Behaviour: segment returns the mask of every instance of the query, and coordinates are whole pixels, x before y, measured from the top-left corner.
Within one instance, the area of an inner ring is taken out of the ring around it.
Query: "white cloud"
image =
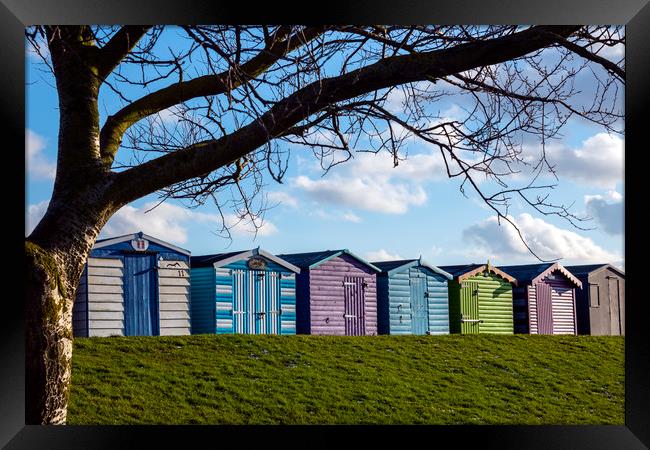
[[[409,101],[414,89],[416,93],[427,93],[431,88],[430,82],[420,81],[419,82],[411,83],[404,85],[400,85],[393,88],[391,90],[387,96],[384,104],[384,108],[391,113],[398,114],[405,111],[406,102]]]
[[[605,133],[598,133],[582,142],[581,146],[577,148],[570,148],[564,145],[547,145],[546,150],[547,159],[555,168],[560,179],[566,178],[583,185],[596,186],[608,189],[615,189],[616,184],[623,181],[624,171],[624,141],[619,137]],[[530,161],[541,153],[539,148],[527,148],[525,157]]]
[[[36,178],[54,180],[56,173],[56,163],[49,161],[43,152],[47,145],[45,139],[41,136],[29,129],[25,129],[25,161],[28,174]]]
[[[618,61],[624,56],[625,52],[625,44],[619,43],[613,46],[597,45],[593,45],[589,47],[589,50],[596,53],[600,56],[614,61]]]
[[[47,209],[49,202],[48,200],[45,200],[33,205],[29,205],[25,224],[25,234],[26,236],[30,234],[44,215]]]
[[[364,257],[367,261],[374,262],[396,260],[401,260],[406,259],[400,255],[396,253],[390,253],[383,248],[376,251],[370,251],[365,253]]]
[[[322,219],[329,220],[341,220],[355,223],[359,223],[363,220],[360,217],[349,211],[327,210],[320,208],[309,211],[310,216],[315,216]]]
[[[287,206],[293,208],[298,208],[298,202],[296,198],[285,192],[277,191],[270,191],[266,194],[268,199],[271,203],[275,204],[279,203],[283,206]]]
[[[375,153],[358,153],[353,160],[335,168],[327,177],[315,179],[302,175],[291,180],[291,185],[319,202],[344,205],[350,208],[393,214],[404,214],[413,206],[423,205],[428,198],[421,184],[428,181],[433,181],[446,178],[444,162],[438,152],[410,155],[395,168],[391,156],[385,152]]]
[[[408,211],[409,205],[423,205],[427,199],[426,194],[420,186],[412,187],[402,184],[391,185],[384,181],[375,180],[365,176],[347,179],[336,176],[328,179],[312,180],[305,176],[299,176],[293,181],[294,186],[302,190],[315,199],[322,202],[340,204],[350,207],[391,214],[402,214]]]
[[[516,218],[509,217],[518,225],[526,242],[540,258],[549,260],[559,258],[563,264],[574,263],[593,263],[608,262],[620,264],[623,259],[621,253],[613,253],[602,248],[588,238],[569,230],[559,228],[539,218],[535,218],[526,213],[522,213]],[[499,225],[496,217],[491,217],[479,223],[466,228],[463,232],[463,240],[472,244],[474,248],[468,249],[468,256],[477,257],[482,260],[497,260],[499,264],[505,264],[535,261],[534,256],[530,254],[520,239],[515,229],[508,223],[504,221]]]
[[[587,213],[594,218],[606,233],[614,235],[619,235],[623,233],[624,225],[624,209],[623,196],[616,191],[610,190],[604,195],[587,195],[584,197]]]
[[[355,223],[359,223],[363,220],[361,218],[353,213],[348,211],[348,212],[343,213],[342,218],[343,220]]]
[[[188,225],[195,223],[202,223],[212,227],[217,231],[221,229],[222,221],[220,215],[200,212],[165,202],[149,212],[145,212],[155,206],[157,202],[150,202],[138,207],[127,205],[122,208],[111,218],[102,231],[102,237],[111,237],[141,231],[164,240],[180,244],[186,243],[188,239]],[[231,234],[241,236],[253,236],[255,229],[250,220],[240,220],[233,214],[225,214],[225,224],[229,227]],[[277,233],[278,229],[274,224],[265,220],[257,232],[258,236],[267,236]]]
[[[101,238],[108,238],[141,231],[163,240],[178,244],[184,244],[188,242],[188,225],[197,223],[206,224],[215,231],[220,231],[222,224],[222,220],[219,214],[205,213],[168,203],[163,203],[147,213],[158,202],[149,202],[139,207],[128,205],[122,207],[108,222],[104,227],[100,235]],[[255,228],[249,219],[241,220],[234,214],[225,214],[224,221],[234,236],[253,236]],[[26,235],[30,233],[45,213],[49,200],[28,207],[26,226]],[[270,221],[256,222],[262,225],[256,233],[260,236],[269,236],[277,233],[279,229]]]

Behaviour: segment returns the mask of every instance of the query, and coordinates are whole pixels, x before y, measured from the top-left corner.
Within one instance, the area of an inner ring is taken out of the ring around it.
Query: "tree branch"
[[[285,40],[275,39],[261,52],[239,67],[241,74],[235,81],[231,79],[232,74],[230,70],[214,75],[207,75],[184,82],[177,83],[147,95],[133,102],[115,114],[108,117],[100,135],[100,143],[102,159],[106,167],[110,167],[121,142],[124,132],[133,124],[143,118],[185,101],[199,97],[217,95],[228,92],[240,86],[247,81],[254,78],[290,52],[312,40],[324,32],[327,27],[309,27]]]
[[[589,60],[597,63],[604,67],[608,71],[619,77],[624,83],[625,79],[625,70],[621,68],[613,62],[607,59],[595,54],[584,48],[560,36],[556,37],[558,44]]]
[[[228,135],[216,140],[205,141],[149,161],[115,175],[115,197],[126,203],[180,181],[199,176],[231,163],[281,134],[294,125],[332,104],[391,86],[434,78],[440,78],[479,67],[496,64],[523,56],[555,43],[557,36],[568,36],[582,27],[579,26],[538,26],[510,35],[486,41],[473,42],[446,49],[429,52],[390,57],[373,64],[339,76],[314,82],[277,103],[258,119]]]
[[[99,51],[97,64],[98,68],[98,75],[100,79],[104,80],[122,60],[126,57],[139,41],[147,32],[153,26],[145,25],[137,25],[133,26],[125,26],[119,29],[111,39]]]

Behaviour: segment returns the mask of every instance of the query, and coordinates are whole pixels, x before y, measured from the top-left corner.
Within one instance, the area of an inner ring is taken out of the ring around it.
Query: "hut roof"
[[[379,268],[354,254],[347,249],[342,249],[338,250],[329,250],[313,252],[282,254],[277,256],[303,269],[311,269],[316,267],[321,264],[342,254],[346,254],[357,260],[377,272],[382,272]]]
[[[372,264],[379,268],[383,272],[387,273],[391,273],[399,269],[403,269],[407,267],[411,267],[416,265],[420,265],[428,268],[431,270],[444,276],[448,279],[453,279],[452,275],[438,267],[430,264],[420,259],[412,259],[408,260],[382,261],[376,262],[372,262]]]
[[[141,230],[140,232],[104,239],[96,240],[93,249],[97,249],[109,246],[115,244],[133,240],[137,238],[141,238],[178,252],[188,256],[192,255],[190,251],[153,237],[145,234]]]
[[[517,285],[517,279],[511,275],[489,264],[473,264],[459,265],[440,266],[440,269],[451,274],[454,279],[461,281],[482,272],[487,270],[515,285]]]
[[[575,276],[559,263],[555,262],[556,263],[546,263],[522,265],[503,266],[499,266],[499,268],[517,278],[520,283],[526,284],[533,283],[544,278],[547,275],[553,272],[557,271],[559,272],[575,285],[580,288],[582,287],[582,283]]]
[[[233,262],[253,256],[262,256],[296,273],[300,273],[300,269],[286,260],[263,250],[258,247],[254,249],[232,252],[198,256],[191,257],[191,265],[193,268],[206,267],[221,267]]]
[[[625,272],[617,267],[607,263],[601,263],[603,264],[581,265],[577,265],[565,266],[571,273],[578,277],[586,276],[594,272],[602,270],[608,268],[618,273],[625,278]]]

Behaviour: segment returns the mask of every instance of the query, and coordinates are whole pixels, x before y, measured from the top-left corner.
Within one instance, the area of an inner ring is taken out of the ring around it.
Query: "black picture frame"
[[[0,47],[2,51],[1,112],[6,154],[24,164],[23,156],[16,150],[24,146],[25,112],[25,54],[24,27],[31,24],[242,23],[401,23],[470,24],[514,23],[521,24],[626,24],[626,79],[625,96],[626,118],[625,154],[625,244],[627,304],[625,350],[625,426],[525,426],[283,427],[181,426],[170,427],[24,426],[24,317],[21,294],[6,286],[24,278],[23,264],[15,262],[9,264],[8,280],[5,284],[1,347],[0,443],[9,448],[88,448],[185,447],[190,443],[212,442],[216,445],[226,445],[234,439],[263,442],[275,441],[287,446],[334,446],[353,437],[365,441],[366,446],[385,442],[390,435],[418,445],[439,443],[487,448],[576,449],[635,449],[650,447],[650,341],[646,333],[647,297],[638,295],[642,288],[640,260],[644,227],[643,212],[646,199],[641,171],[645,169],[643,158],[645,147],[643,113],[650,97],[650,7],[647,0],[548,0],[542,2],[523,2],[515,0],[497,0],[438,2],[419,0],[405,4],[385,0],[363,1],[329,1],[321,6],[308,2],[244,4],[240,2],[176,2],[172,0],[2,0],[0,7]],[[16,210],[26,207],[24,193],[10,187],[12,177],[22,180],[12,161],[6,164],[5,199]],[[24,254],[17,237],[10,239],[8,260],[21,262]],[[24,237],[24,224],[16,218],[17,227]]]

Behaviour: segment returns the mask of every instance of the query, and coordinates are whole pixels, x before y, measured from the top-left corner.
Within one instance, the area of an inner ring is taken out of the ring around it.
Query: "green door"
[[[479,317],[478,296],[478,283],[474,281],[465,281],[461,283],[460,298],[461,326],[461,334],[478,334],[480,321]]]

